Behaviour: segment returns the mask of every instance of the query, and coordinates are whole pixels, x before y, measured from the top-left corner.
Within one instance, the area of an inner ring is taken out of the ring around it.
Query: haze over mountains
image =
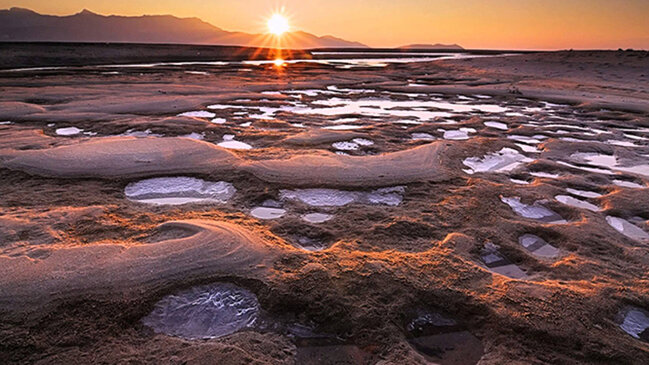
[[[27,9],[13,8],[7,10],[0,10],[0,41],[49,41],[72,42],[113,42],[136,43],[165,43],[219,45],[237,45],[263,47],[278,47],[277,38],[267,34],[252,34],[240,32],[232,32],[221,29],[197,18],[180,18],[169,15],[140,16],[136,17],[116,16],[103,16],[86,10],[70,16],[59,16],[43,15]],[[292,49],[325,48],[366,48],[366,45],[330,36],[319,37],[305,32],[295,31],[282,35],[280,47]]]

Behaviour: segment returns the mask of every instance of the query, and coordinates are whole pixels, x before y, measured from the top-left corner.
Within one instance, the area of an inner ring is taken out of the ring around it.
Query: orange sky
[[[624,48],[649,49],[649,0],[286,0],[282,1],[242,0],[36,0],[15,1],[0,0],[0,8],[23,7],[47,14],[68,15],[85,8],[101,14],[135,15],[150,14],[170,14],[182,17],[198,17],[226,30],[236,30],[254,33],[265,32],[265,19],[276,9],[284,7],[291,18],[293,28],[321,35],[330,34],[376,47],[391,47],[414,43],[457,43],[467,48],[486,48],[509,49]]]

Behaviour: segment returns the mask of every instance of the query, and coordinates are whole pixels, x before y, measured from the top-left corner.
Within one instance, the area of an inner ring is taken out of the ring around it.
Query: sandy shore
[[[63,68],[0,73],[0,293],[0,363],[189,363],[356,364],[649,363],[649,322],[629,326],[629,308],[648,314],[649,222],[649,52],[560,52],[388,64],[384,67],[338,63],[256,64],[212,64]],[[258,317],[244,328],[210,339],[187,339],[145,325],[142,320],[168,298],[190,288],[221,282],[231,283],[252,292],[259,302]]]

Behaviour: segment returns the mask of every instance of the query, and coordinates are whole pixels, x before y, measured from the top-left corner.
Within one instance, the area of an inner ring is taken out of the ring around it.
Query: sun
[[[281,14],[277,13],[271,16],[267,23],[268,28],[269,32],[277,36],[281,36],[283,33],[287,32],[290,28],[288,19]]]

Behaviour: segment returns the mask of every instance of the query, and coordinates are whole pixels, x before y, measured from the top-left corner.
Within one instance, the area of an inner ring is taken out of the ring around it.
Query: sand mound
[[[112,244],[77,247],[54,251],[50,256],[40,261],[34,261],[26,257],[0,257],[0,275],[3,279],[0,285],[0,307],[7,310],[24,311],[50,303],[89,296],[102,298],[129,293],[138,296],[150,290],[195,279],[207,278],[222,275],[263,276],[263,264],[274,260],[277,247],[273,248],[265,241],[239,226],[230,223],[195,220],[164,223],[159,229],[192,231],[192,235],[149,244],[142,244],[128,247],[118,244]]]
[[[344,156],[332,154],[326,155],[314,155],[298,156],[281,160],[256,161],[245,164],[241,167],[263,180],[274,183],[289,184],[293,186],[314,186],[351,187],[388,186],[426,180],[440,181],[450,177],[450,170],[445,168],[441,160],[446,146],[442,143],[434,143],[407,150],[373,156]]]
[[[354,132],[319,129],[315,129],[299,133],[285,139],[284,142],[291,145],[304,146],[315,145],[340,141],[349,140],[355,138],[364,137],[365,135]]]
[[[42,150],[6,152],[0,155],[2,167],[42,176],[68,178],[126,178],[173,174],[210,173],[224,173],[239,170],[247,171],[267,182],[289,184],[293,186],[321,186],[346,187],[389,186],[425,180],[439,181],[448,178],[450,170],[443,167],[441,161],[442,151],[446,149],[443,143],[434,143],[402,151],[373,156],[343,156],[334,154],[297,156],[287,159],[244,162],[230,152],[205,142],[184,138],[144,138],[116,137]]]
[[[134,177],[181,173],[204,173],[218,171],[230,171],[237,158],[229,152],[204,142],[183,138],[140,138],[121,137],[99,140],[45,150],[13,152],[10,156],[0,156],[5,159],[4,167],[43,176],[71,178],[86,177],[108,178],[119,177]]]
[[[37,105],[28,103],[18,102],[0,102],[0,119],[5,119],[10,120],[15,119],[19,119],[23,116],[31,114],[45,112],[45,109]]]

